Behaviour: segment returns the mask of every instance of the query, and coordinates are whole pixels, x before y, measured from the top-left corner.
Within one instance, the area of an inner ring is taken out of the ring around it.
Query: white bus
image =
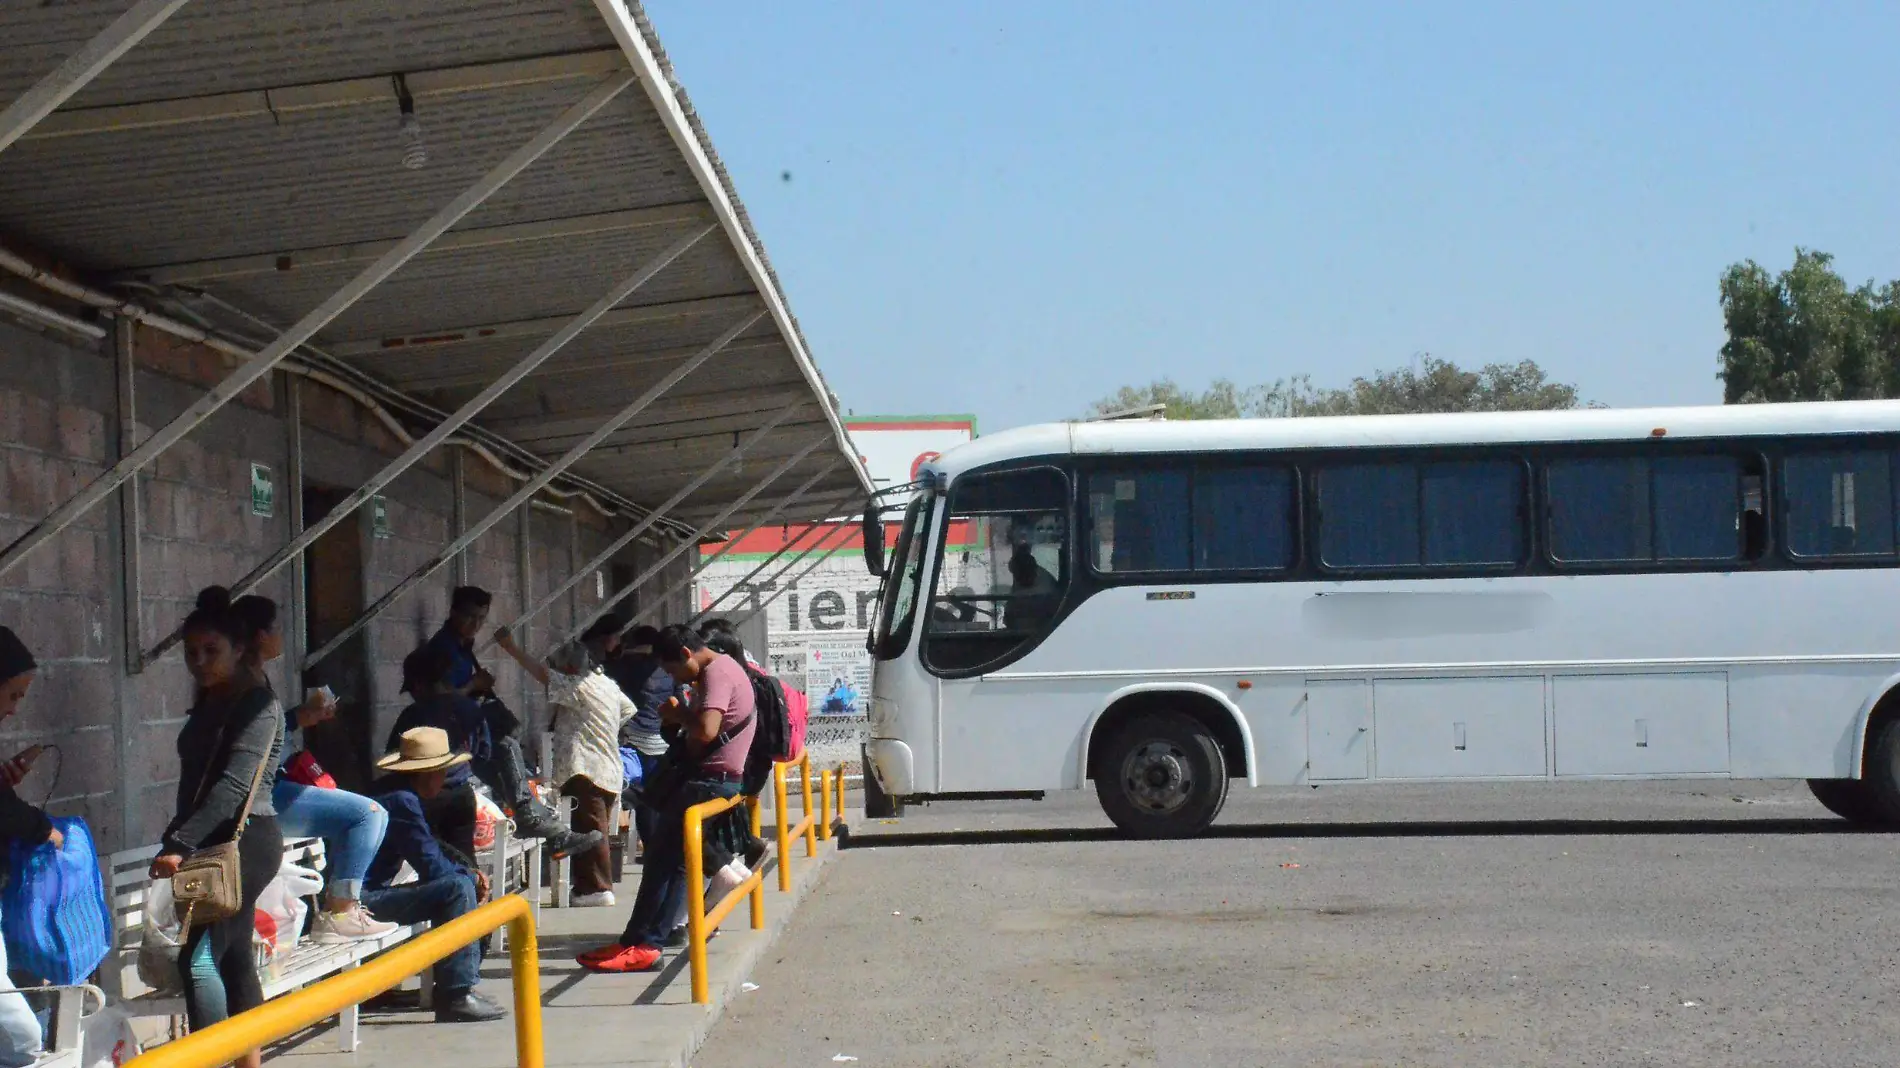
[[[887,572],[871,645],[876,661],[865,758],[877,792],[895,800],[1095,787],[1108,817],[1133,836],[1191,836],[1216,818],[1230,785],[1704,777],[1807,778],[1821,802],[1850,820],[1900,822],[1900,546],[1896,542],[1900,401],[1697,408],[1184,422],[1088,422],[1030,427],[979,439],[924,467],[887,566],[881,536],[866,537],[875,570]]]

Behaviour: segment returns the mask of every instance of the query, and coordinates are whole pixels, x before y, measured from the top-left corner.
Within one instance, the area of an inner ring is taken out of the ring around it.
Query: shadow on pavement
[[[1296,823],[1216,825],[1199,836],[1205,839],[1415,838],[1507,836],[1516,837],[1606,835],[1624,836],[1683,835],[1687,836],[1892,834],[1893,830],[1856,825],[1843,820],[1822,817],[1778,819],[1673,819],[1583,820],[1573,819]],[[840,845],[847,850],[966,845],[1022,845],[1119,840],[1126,836],[1114,828],[1036,828],[997,830],[958,830],[938,832],[855,834]]]

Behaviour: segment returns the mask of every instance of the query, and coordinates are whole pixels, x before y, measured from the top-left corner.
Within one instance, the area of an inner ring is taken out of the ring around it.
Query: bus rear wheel
[[[1864,781],[1848,779],[1809,779],[1808,786],[1815,799],[1832,813],[1851,822],[1863,824],[1879,824],[1884,822],[1878,814],[1878,810]]]
[[[1216,737],[1192,717],[1176,713],[1143,714],[1115,732],[1098,764],[1095,779],[1097,796],[1108,818],[1125,833],[1140,840],[1193,837],[1210,825],[1224,805],[1229,784],[1223,755]]]

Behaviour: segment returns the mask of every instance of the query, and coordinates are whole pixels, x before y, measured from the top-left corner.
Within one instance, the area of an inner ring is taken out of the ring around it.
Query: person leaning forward
[[[376,798],[390,816],[389,829],[366,877],[363,903],[376,917],[408,925],[424,921],[439,926],[470,911],[489,896],[490,882],[469,857],[452,855],[433,834],[424,814],[425,804],[442,792],[451,770],[468,763],[469,754],[452,752],[446,731],[433,727],[417,727],[401,734],[397,749],[377,761],[378,769],[392,774],[390,791]],[[481,954],[480,942],[472,942],[434,965],[434,979],[438,991],[435,1015],[438,1022],[479,1022],[502,1018],[506,1011],[477,992]],[[416,874],[417,882],[396,885],[392,881],[405,861]]]

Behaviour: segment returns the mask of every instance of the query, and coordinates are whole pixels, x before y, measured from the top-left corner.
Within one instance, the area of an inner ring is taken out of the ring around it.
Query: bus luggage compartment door
[[[1362,780],[1367,777],[1370,765],[1371,739],[1370,684],[1364,680],[1308,680],[1307,685],[1308,779],[1316,781]]]

